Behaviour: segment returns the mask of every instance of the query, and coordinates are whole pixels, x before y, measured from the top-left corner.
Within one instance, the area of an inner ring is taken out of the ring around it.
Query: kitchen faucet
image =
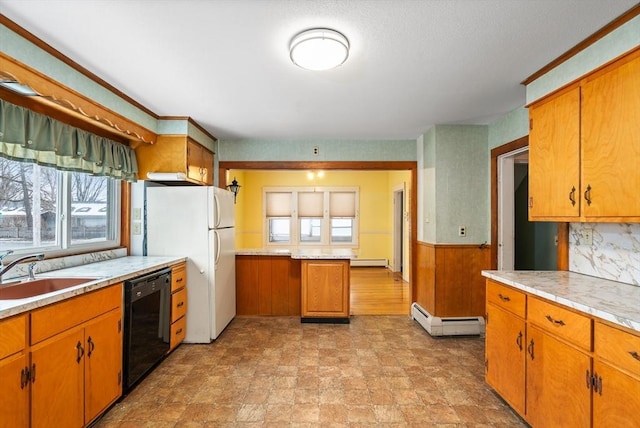
[[[0,285],[2,282],[2,276],[10,270],[16,265],[21,262],[29,260],[44,260],[44,253],[40,253],[38,254],[34,254],[22,256],[17,258],[5,266],[1,264],[0,275]],[[33,272],[33,267],[30,267],[29,272],[30,270],[30,280]],[[2,258],[9,254],[13,252],[11,249],[8,253],[3,255]],[[1,257],[0,260],[1,262]]]

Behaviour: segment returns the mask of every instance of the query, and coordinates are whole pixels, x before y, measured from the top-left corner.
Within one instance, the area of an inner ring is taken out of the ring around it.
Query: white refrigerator
[[[224,329],[236,315],[234,202],[233,193],[216,187],[190,186],[146,186],[146,254],[150,256],[187,256],[187,329],[185,343],[209,343],[218,337]]]

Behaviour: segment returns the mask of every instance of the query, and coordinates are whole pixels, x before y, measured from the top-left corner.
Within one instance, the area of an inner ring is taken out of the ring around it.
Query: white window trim
[[[301,186],[299,187],[264,187],[262,201],[263,237],[263,245],[266,247],[285,247],[289,248],[304,247],[313,247],[328,248],[332,247],[351,248],[357,248],[359,244],[359,187],[355,186],[335,187],[337,186],[326,186],[318,187]],[[331,243],[331,219],[329,215],[329,201],[331,192],[355,192],[355,215],[353,223],[353,240],[350,242],[338,243]],[[324,192],[321,242],[300,242],[300,223],[298,215],[298,193],[305,192]],[[273,192],[292,192],[292,204],[290,222],[290,242],[269,242],[269,219],[266,214],[266,206],[267,194]]]

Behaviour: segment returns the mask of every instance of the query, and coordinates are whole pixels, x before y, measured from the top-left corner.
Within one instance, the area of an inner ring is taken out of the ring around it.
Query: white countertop
[[[286,248],[276,248],[253,248],[236,250],[236,255],[272,256],[287,256],[296,259],[355,259],[356,256],[353,250],[349,248],[298,248],[294,249]]]
[[[566,271],[482,271],[482,275],[526,292],[558,303],[616,324],[630,328],[640,332],[640,287]]]
[[[95,280],[54,292],[23,299],[0,300],[0,319],[21,313],[85,293],[167,267],[186,260],[186,257],[134,256],[129,256],[51,271],[36,275],[36,278],[58,277],[95,278]]]

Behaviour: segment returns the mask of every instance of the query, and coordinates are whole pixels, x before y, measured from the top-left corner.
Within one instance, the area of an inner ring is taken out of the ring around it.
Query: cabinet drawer
[[[172,269],[172,278],[171,291],[173,292],[182,288],[186,285],[186,263],[181,263],[183,264],[175,265]]]
[[[170,349],[172,350],[184,340],[186,333],[186,317],[182,317],[172,324],[171,328]]]
[[[594,350],[596,355],[601,358],[610,362],[618,367],[628,371],[635,375],[640,376],[640,337],[601,323],[596,322],[594,336]]]
[[[27,314],[19,315],[0,321],[0,359],[1,359],[21,351],[26,347],[26,332]]]
[[[187,306],[187,292],[186,288],[183,288],[178,291],[172,294],[171,299],[172,304],[171,315],[171,321],[172,323],[182,317],[186,314]]]
[[[558,305],[530,296],[528,300],[528,309],[527,320],[537,325],[547,331],[577,346],[589,351],[592,349],[592,321],[589,317],[573,312]]]
[[[121,307],[123,299],[122,290],[122,284],[120,283],[95,291],[37,309],[31,312],[31,344],[37,343],[54,335],[116,308]]]
[[[526,295],[522,292],[489,279],[488,278],[486,297],[488,302],[492,303],[522,318],[525,318],[526,302]]]

